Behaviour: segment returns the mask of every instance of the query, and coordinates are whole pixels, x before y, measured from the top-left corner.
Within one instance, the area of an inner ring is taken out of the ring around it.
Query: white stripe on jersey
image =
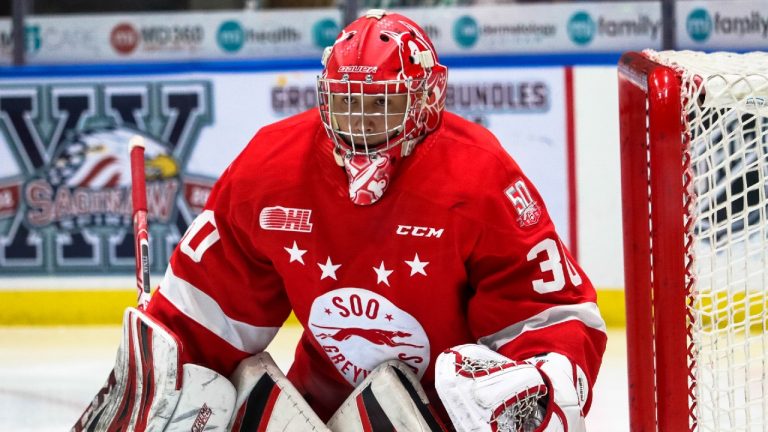
[[[582,304],[554,306],[544,311],[525,320],[509,326],[493,334],[482,337],[477,342],[487,346],[492,349],[496,350],[519,337],[526,332],[540,330],[555,325],[574,320],[582,322],[586,326],[606,333],[606,326],[595,303],[582,303]]]
[[[235,348],[244,352],[254,354],[262,352],[272,340],[278,331],[280,327],[264,327],[256,326],[228,317],[214,299],[188,282],[176,276],[169,263],[165,276],[161,282],[159,292],[181,312],[194,321],[205,327]]]

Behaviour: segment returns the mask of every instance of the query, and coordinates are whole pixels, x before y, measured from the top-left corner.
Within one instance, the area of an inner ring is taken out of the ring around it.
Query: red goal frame
[[[680,76],[675,70],[651,61],[641,53],[631,52],[623,55],[619,63],[619,93],[625,277],[630,426],[633,432],[648,431],[677,432],[696,429],[694,409],[692,370],[693,360],[690,355],[689,336],[690,317],[686,306],[690,299],[688,246],[692,245],[687,227],[691,220],[686,210],[690,201],[687,148],[690,140],[685,133],[685,117],[682,109]]]

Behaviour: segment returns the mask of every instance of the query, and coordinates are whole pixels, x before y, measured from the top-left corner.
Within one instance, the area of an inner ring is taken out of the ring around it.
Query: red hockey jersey
[[[417,146],[415,152],[404,160],[383,199],[372,206],[356,206],[349,200],[347,174],[334,162],[329,141],[315,110],[311,110],[261,129],[215,185],[205,209],[194,221],[173,254],[165,276],[147,311],[174,331],[184,343],[184,361],[202,364],[228,376],[242,358],[263,351],[292,310],[305,329],[288,376],[318,414],[326,420],[377,364],[389,359],[401,360],[419,376],[432,401],[436,401],[433,364],[438,354],[454,345],[479,341],[518,361],[545,352],[561,352],[584,370],[590,383],[594,383],[606,343],[605,326],[596,305],[594,289],[559,238],[538,192],[487,129],[446,112],[442,125]]]

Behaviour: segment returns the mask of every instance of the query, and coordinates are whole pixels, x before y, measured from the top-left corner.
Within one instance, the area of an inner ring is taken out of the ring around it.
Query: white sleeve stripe
[[[477,342],[496,350],[527,332],[539,330],[569,321],[578,321],[582,323],[586,326],[600,331],[606,333],[606,326],[595,303],[583,303],[572,305],[561,305],[552,307],[523,321],[516,323],[488,336],[481,337]]]
[[[188,282],[176,276],[169,265],[158,292],[185,315],[194,321],[205,327],[235,348],[244,352],[255,354],[263,351],[278,332],[279,327],[264,327],[256,326],[233,319],[227,316],[216,301],[208,295]]]

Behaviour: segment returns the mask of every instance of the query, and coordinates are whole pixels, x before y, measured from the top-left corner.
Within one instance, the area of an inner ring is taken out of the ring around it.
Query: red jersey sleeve
[[[178,335],[183,345],[182,360],[202,365],[228,376],[242,359],[264,350],[290,313],[291,308],[280,277],[269,260],[259,253],[252,243],[252,228],[259,221],[250,199],[254,188],[246,181],[239,181],[237,173],[238,159],[227,170],[214,187],[204,210],[192,223],[173,252],[163,280],[148,307],[148,312]]]
[[[558,236],[539,193],[513,162],[509,159],[505,171],[495,179],[491,179],[482,211],[485,215],[474,250],[468,264],[470,282],[474,292],[468,307],[468,317],[473,336],[483,344],[514,360],[523,360],[538,354],[557,352],[567,357],[585,372],[591,389],[598,372],[606,342],[605,325],[597,307],[595,291],[590,281]],[[589,399],[585,408],[589,408]]]

